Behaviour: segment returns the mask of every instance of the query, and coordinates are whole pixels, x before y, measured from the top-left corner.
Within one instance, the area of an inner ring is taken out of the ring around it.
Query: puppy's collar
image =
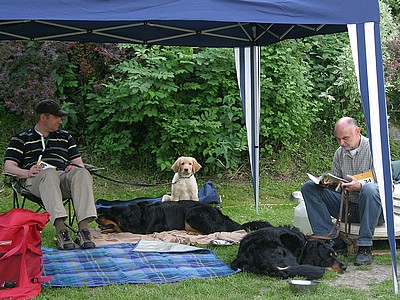
[[[176,181],[171,183],[174,184],[178,183],[180,179],[188,179],[192,177],[193,175],[192,173],[191,175],[186,177],[180,176],[179,175],[179,179]]]

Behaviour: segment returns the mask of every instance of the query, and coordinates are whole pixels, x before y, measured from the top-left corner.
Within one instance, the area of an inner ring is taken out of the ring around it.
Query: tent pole
[[[383,67],[381,47],[379,23],[368,22],[361,24],[349,24],[348,28],[354,61],[363,107],[373,157],[373,162],[377,179],[387,231],[388,239],[391,251],[392,261],[392,269],[394,288],[394,293],[398,295],[398,284],[396,254],[396,246],[394,216],[390,148],[387,118],[387,112],[384,83]]]
[[[258,46],[251,47],[235,48],[235,61],[239,88],[242,101],[242,106],[247,133],[249,153],[251,168],[256,212],[258,215],[259,209],[259,142],[260,120],[260,47]]]

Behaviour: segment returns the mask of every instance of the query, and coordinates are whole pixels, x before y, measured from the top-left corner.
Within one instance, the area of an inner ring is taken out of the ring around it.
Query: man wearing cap
[[[92,241],[87,225],[96,218],[97,214],[94,202],[92,176],[85,168],[78,148],[73,138],[67,131],[59,129],[62,122],[62,117],[69,113],[61,109],[58,103],[52,100],[44,100],[38,104],[35,110],[37,117],[37,124],[32,128],[26,129],[15,134],[11,139],[4,158],[4,170],[21,178],[22,184],[31,192],[42,199],[45,209],[50,213],[50,220],[56,228],[57,240],[57,248],[64,250],[74,249],[75,245],[70,236],[64,221],[68,216],[63,203],[63,199],[72,198],[79,229],[76,239],[79,246],[83,249],[96,247]]]

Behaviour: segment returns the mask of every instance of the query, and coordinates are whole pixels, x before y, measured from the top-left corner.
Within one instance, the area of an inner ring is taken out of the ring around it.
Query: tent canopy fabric
[[[61,1],[43,0],[2,0],[0,14],[0,39],[78,41],[107,42],[117,42],[182,46],[231,47],[239,47],[271,44],[286,39],[347,31],[346,25],[367,22],[379,22],[379,9],[377,1],[361,0],[321,0],[317,1],[291,0],[168,0],[117,0],[113,1],[101,0],[65,0]]]
[[[252,169],[256,198],[258,197],[258,147],[257,140],[259,121],[259,85],[251,79],[260,82],[257,77],[259,58],[257,47],[272,44],[287,39],[300,38],[315,35],[349,31],[360,92],[374,160],[374,165],[385,215],[392,256],[394,291],[398,293],[396,257],[396,248],[393,218],[393,199],[387,117],[379,26],[380,16],[378,0],[182,0],[22,0],[1,0],[0,5],[0,40],[41,40],[134,43],[154,45],[213,47],[247,47],[254,48],[248,59],[237,58],[237,62],[251,61],[250,82],[245,83],[246,67],[239,66],[240,89],[251,89],[241,93],[245,106],[246,125],[251,127],[252,137],[249,149],[252,161]],[[245,55],[246,51],[238,51],[239,55]]]

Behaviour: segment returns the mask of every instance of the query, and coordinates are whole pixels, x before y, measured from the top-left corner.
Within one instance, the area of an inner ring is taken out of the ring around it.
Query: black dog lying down
[[[338,260],[335,252],[332,248],[329,243],[317,240],[311,240],[307,241],[304,235],[298,228],[285,226],[286,227],[270,227],[261,229],[249,234],[243,238],[240,244],[237,257],[231,264],[232,269],[241,269],[245,271],[277,277],[285,279],[291,277],[301,276],[311,280],[321,278],[324,274],[326,269],[330,269],[337,272],[342,273],[346,268],[342,262]]]
[[[141,202],[126,206],[120,206],[112,207],[103,214],[99,215],[96,221],[104,232],[129,232],[139,234],[146,234],[174,230],[184,230],[194,234],[208,234],[216,232],[230,232],[242,229],[255,229],[253,226],[263,227],[264,223],[268,226],[271,224],[264,222],[252,222],[241,225],[221,213],[221,211],[210,205],[196,201],[186,200],[177,201],[159,202],[151,204],[145,202]]]

